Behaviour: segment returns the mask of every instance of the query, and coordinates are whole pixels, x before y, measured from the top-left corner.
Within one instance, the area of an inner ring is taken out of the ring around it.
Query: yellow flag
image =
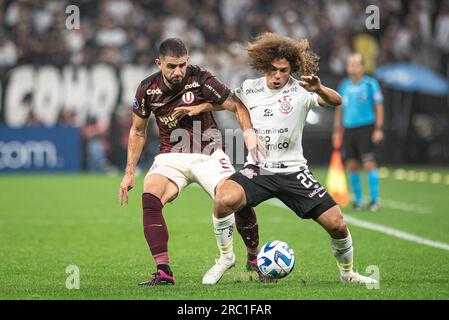
[[[340,206],[345,207],[349,202],[349,195],[347,183],[340,150],[334,150],[332,154],[327,177],[326,183],[328,192],[336,201]]]

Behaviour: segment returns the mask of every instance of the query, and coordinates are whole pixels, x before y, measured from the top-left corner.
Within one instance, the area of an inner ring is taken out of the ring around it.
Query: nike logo
[[[254,106],[249,108],[250,111],[255,108],[259,106]]]
[[[322,192],[324,193],[318,194],[318,195],[321,199],[326,193],[326,191]]]

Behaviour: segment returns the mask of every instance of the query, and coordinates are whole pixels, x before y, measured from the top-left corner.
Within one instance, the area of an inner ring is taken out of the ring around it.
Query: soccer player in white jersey
[[[303,155],[302,135],[308,112],[313,107],[337,106],[341,104],[341,97],[337,92],[323,85],[315,73],[318,69],[318,57],[311,51],[307,40],[297,40],[271,33],[265,33],[248,45],[247,49],[251,67],[264,73],[264,77],[244,81],[241,87],[236,90],[235,94],[250,112],[253,129],[246,130],[245,135],[256,135],[264,143],[268,153],[264,157],[262,153],[257,159],[250,153],[244,168],[232,175],[217,188],[214,206],[215,215],[221,219],[247,206],[253,207],[270,198],[278,198],[302,219],[313,219],[327,231],[331,238],[331,248],[340,271],[340,277],[343,282],[368,283],[377,283],[374,279],[361,275],[353,271],[353,247],[351,235],[345,223],[339,207],[334,200],[308,169],[307,162]],[[236,225],[239,232],[247,231],[245,239],[249,258],[257,256],[259,235],[255,216],[240,217],[236,214]],[[206,106],[182,109],[192,115],[207,110]],[[207,274],[211,277],[221,277],[220,272]],[[299,81],[291,76],[302,74]],[[217,111],[224,107],[213,106]],[[222,271],[217,266],[215,270]]]

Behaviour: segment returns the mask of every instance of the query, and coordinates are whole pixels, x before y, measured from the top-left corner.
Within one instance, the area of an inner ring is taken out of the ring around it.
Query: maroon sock
[[[164,264],[169,265],[168,250],[168,231],[162,212],[163,206],[159,198],[150,193],[143,193],[142,197],[143,213],[143,218],[144,234],[149,247],[155,260],[156,264]]]
[[[254,209],[250,207],[245,207],[239,211],[235,212],[235,219],[236,227],[244,242],[247,248],[248,252],[252,255],[258,254],[257,253],[259,242],[259,234],[258,229],[257,218]]]

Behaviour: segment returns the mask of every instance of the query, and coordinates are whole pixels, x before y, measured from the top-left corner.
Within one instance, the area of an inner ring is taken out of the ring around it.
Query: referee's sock
[[[379,188],[379,173],[378,169],[375,169],[368,171],[368,182],[370,190],[371,201],[374,202],[378,202]]]
[[[352,186],[352,189],[355,196],[355,201],[357,204],[361,204],[362,202],[362,182],[360,172],[356,171],[358,172],[353,172],[349,174],[351,186]]]

